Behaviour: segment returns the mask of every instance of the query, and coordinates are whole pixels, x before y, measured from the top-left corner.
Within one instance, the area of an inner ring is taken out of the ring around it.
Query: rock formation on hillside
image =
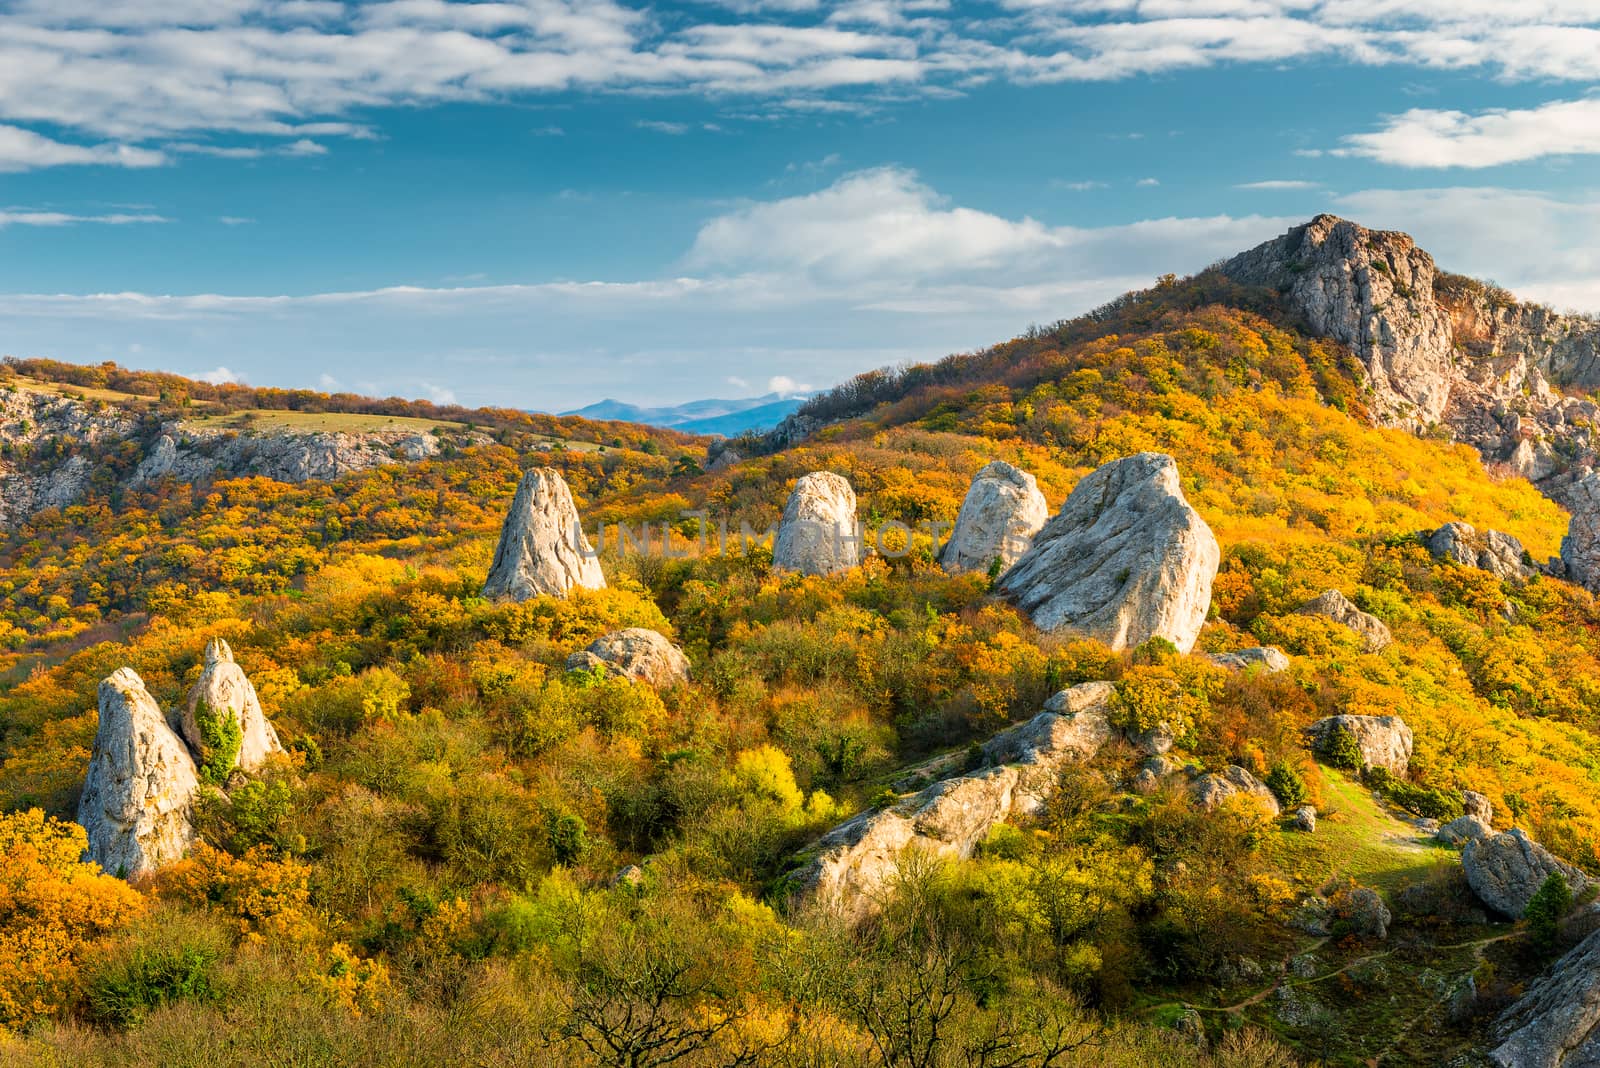
[[[860,563],[861,533],[856,514],[856,498],[850,483],[840,475],[830,472],[815,472],[799,478],[787,502],[774,542],[773,565],[774,570],[798,572],[805,575],[827,575],[849,570]]]
[[[433,435],[416,431],[384,430],[361,432],[291,432],[283,431],[244,433],[170,423],[153,443],[129,483],[136,487],[170,476],[187,483],[214,477],[258,476],[286,482],[329,480],[388,464],[419,461],[437,455],[440,446]]]
[[[1105,717],[1112,688],[1109,683],[1088,683],[1058,695],[1057,707],[1074,711],[1041,713],[1030,721],[998,734],[981,748],[989,766],[935,784],[886,808],[865,813],[828,832],[814,847],[814,857],[794,876],[797,892],[852,917],[861,917],[875,908],[875,894],[893,877],[902,852],[911,847],[939,857],[967,857],[995,825],[1011,817],[1037,815],[1055,786],[1062,766],[1091,759],[1114,734]]]
[[[1194,779],[1189,785],[1190,794],[1196,806],[1206,811],[1212,811],[1229,799],[1236,796],[1254,797],[1274,818],[1280,814],[1280,805],[1272,791],[1249,771],[1239,765],[1230,765],[1219,773],[1205,773]]]
[[[1211,530],[1183,496],[1175,460],[1164,454],[1142,453],[1107,463],[1080,481],[1058,513],[1038,532],[1030,549],[998,579],[996,590],[1024,610],[1041,629],[1078,631],[1118,649],[1134,647],[1153,637],[1165,638],[1185,653],[1191,650],[1207,615],[1221,552]]]
[[[565,596],[574,586],[600,590],[606,585],[600,562],[582,530],[580,516],[563,476],[553,468],[529,469],[520,482],[504,524],[482,596],[492,600],[525,601],[538,596]]]
[[[1489,529],[1480,534],[1471,524],[1452,522],[1431,533],[1426,540],[1429,551],[1436,557],[1459,565],[1488,571],[1503,580],[1520,581],[1532,577],[1536,570],[1526,563],[1523,546],[1516,537]]]
[[[1365,766],[1382,768],[1395,775],[1402,776],[1407,773],[1414,745],[1413,732],[1399,716],[1381,716],[1338,715],[1321,719],[1307,728],[1306,734],[1315,752],[1325,753],[1336,731],[1342,728],[1353,734]]]
[[[1225,653],[1209,654],[1208,658],[1219,667],[1231,670],[1258,669],[1266,673],[1276,673],[1288,670],[1290,663],[1288,656],[1275,646],[1247,648]]]
[[[1462,865],[1469,885],[1480,900],[1496,912],[1513,919],[1521,918],[1536,892],[1551,874],[1560,873],[1566,880],[1575,897],[1582,894],[1591,882],[1582,872],[1557,858],[1518,828],[1513,829],[1482,840],[1468,841],[1462,855]]]
[[[946,571],[985,571],[999,559],[1001,567],[1008,567],[1028,549],[1034,537],[1049,518],[1048,505],[1033,476],[1006,462],[996,460],[981,469],[970,485],[949,538],[939,555],[939,561]]]
[[[611,632],[602,636],[583,649],[573,653],[566,661],[567,670],[587,670],[597,667],[660,687],[688,681],[690,665],[684,653],[664,636],[654,630],[634,627]]]
[[[193,753],[205,756],[209,748],[204,723],[226,716],[239,728],[239,749],[232,765],[249,773],[259,770],[270,755],[284,751],[274,728],[264,713],[254,686],[241,667],[235,662],[231,648],[225,640],[216,637],[207,644],[204,654],[204,670],[189,694],[178,724],[179,731]]]
[[[138,674],[125,666],[104,680],[99,687],[99,726],[76,818],[88,833],[88,856],[109,873],[132,877],[144,874],[182,858],[195,836],[191,813],[198,782],[194,761],[181,739],[171,729]]]
[[[1502,1068],[1589,1068],[1600,1063],[1600,930],[1591,934],[1561,958],[1545,974],[1529,985],[1524,994],[1501,1015],[1494,1028],[1498,1044],[1490,1052],[1491,1061]]]
[[[1359,609],[1337,590],[1328,590],[1299,609],[1299,613],[1326,617],[1362,636],[1367,652],[1379,652],[1392,642],[1392,636],[1387,626],[1376,617]]]

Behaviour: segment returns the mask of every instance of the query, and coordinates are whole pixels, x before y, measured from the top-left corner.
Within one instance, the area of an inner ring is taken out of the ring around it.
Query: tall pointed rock
[[[190,749],[204,761],[215,743],[207,740],[207,724],[223,723],[230,719],[238,729],[238,751],[230,764],[247,772],[258,771],[271,754],[283,752],[283,747],[273,727],[264,713],[254,686],[241,667],[235,662],[231,648],[225,640],[216,637],[206,645],[202,675],[189,694],[178,726]],[[213,739],[217,728],[211,727]]]
[[[101,682],[99,689],[99,725],[78,812],[78,822],[88,831],[89,857],[110,873],[130,877],[148,873],[182,858],[195,836],[191,810],[198,783],[195,764],[182,740],[172,730],[138,674],[125,666]]]
[[[849,570],[860,563],[861,534],[856,512],[856,497],[848,479],[831,472],[814,472],[799,478],[788,500],[774,541],[773,569],[814,576],[833,574]]]
[[[520,483],[504,524],[483,594],[487,599],[521,601],[544,595],[565,596],[574,586],[600,590],[606,585],[600,564],[581,528],[581,520],[568,487],[559,471],[540,467],[527,472]]]
[[[975,477],[961,506],[950,537],[940,553],[939,562],[946,571],[986,571],[998,558],[1002,567],[1009,567],[1030,547],[1033,539],[1049,518],[1048,505],[1033,476],[1006,462],[997,460],[986,465]]]

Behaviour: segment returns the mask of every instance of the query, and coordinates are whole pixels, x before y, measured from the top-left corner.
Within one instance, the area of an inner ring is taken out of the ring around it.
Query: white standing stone
[[[1033,476],[1004,461],[993,461],[980,470],[969,487],[948,540],[940,552],[939,562],[946,571],[985,571],[998,559],[1002,567],[1010,567],[1031,545],[1034,537],[1049,519],[1048,505]]]
[[[125,666],[101,682],[99,689],[99,725],[78,811],[78,822],[87,830],[89,857],[109,873],[129,877],[147,874],[182,858],[195,837],[191,810],[198,783],[195,765],[182,740],[172,730],[138,674]]]
[[[214,715],[224,714],[232,717],[239,727],[241,736],[240,749],[233,765],[247,772],[259,771],[270,755],[283,752],[283,747],[274,728],[265,715],[255,688],[241,667],[235,662],[231,648],[225,640],[216,637],[208,643],[204,653],[205,664],[201,677],[189,693],[179,725],[180,732],[193,753],[202,754],[205,748],[200,723],[203,708]]]
[[[565,596],[574,586],[600,590],[606,585],[601,565],[582,530],[580,517],[564,477],[553,468],[541,468],[528,471],[521,480],[505,522],[482,596],[494,600],[525,601],[538,596]]]
[[[858,565],[860,559],[861,533],[856,514],[856,498],[850,483],[840,475],[830,472],[815,472],[799,478],[787,502],[774,543],[773,566],[775,570],[797,572],[807,575],[828,575],[848,570]]]

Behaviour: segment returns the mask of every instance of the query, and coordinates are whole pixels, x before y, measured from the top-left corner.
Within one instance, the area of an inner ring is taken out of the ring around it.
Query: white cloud
[[[256,220],[249,217],[225,215],[218,217],[218,221],[227,226],[238,226],[253,224]]]
[[[1140,188],[1153,188],[1161,185],[1159,179],[1152,177],[1147,177],[1138,180],[1135,184]]]
[[[1320,188],[1320,183],[1303,180],[1263,180],[1238,184],[1235,188],[1254,191],[1299,191],[1312,190]]]
[[[770,378],[767,387],[769,393],[776,393],[782,396],[788,396],[799,393],[808,393],[813,391],[813,386],[799,383],[794,379],[785,375],[778,375]]]
[[[131,168],[145,168],[163,166],[169,160],[162,152],[123,144],[103,144],[81,145],[64,143],[16,126],[0,125],[0,172],[15,172],[62,165],[98,165]]]
[[[678,136],[687,133],[690,128],[687,123],[656,120],[638,120],[635,124],[638,128],[672,136]]]
[[[1069,181],[1058,179],[1052,179],[1050,185],[1054,188],[1077,192],[1091,191],[1108,188],[1108,183],[1102,181],[1090,180]]]
[[[232,384],[241,382],[240,378],[226,366],[219,366],[212,370],[200,373],[194,376],[196,380],[213,384]]]
[[[128,225],[167,223],[172,220],[159,215],[147,213],[117,213],[97,215],[79,215],[52,211],[0,210],[0,228],[13,225],[47,227],[65,226],[81,224]]]
[[[1348,136],[1333,154],[1363,157],[1410,168],[1482,168],[1561,155],[1600,154],[1600,96],[1568,101],[1555,101],[1533,109],[1487,111],[1475,115],[1453,110],[1414,109],[1390,118],[1379,131]]]

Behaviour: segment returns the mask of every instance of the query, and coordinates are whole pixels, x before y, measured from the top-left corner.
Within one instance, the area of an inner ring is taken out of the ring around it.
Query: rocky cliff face
[[[581,519],[563,476],[551,467],[529,470],[522,479],[506,517],[483,594],[486,599],[524,601],[541,595],[564,596],[574,587],[601,589],[606,585],[601,565],[581,527]]]
[[[195,765],[182,740],[172,731],[138,673],[123,667],[104,680],[99,687],[99,725],[78,812],[78,821],[88,832],[89,857],[110,873],[134,877],[181,859],[196,835],[190,814],[198,783]]]
[[[1582,396],[1563,396],[1562,390],[1590,391],[1600,386],[1600,320],[1560,314],[1542,306],[1518,302],[1502,290],[1438,271],[1431,257],[1404,234],[1371,230],[1326,214],[1222,265],[1221,272],[1239,283],[1273,288],[1320,334],[1346,344],[1365,365],[1372,390],[1371,411],[1380,423],[1419,431],[1439,427],[1476,448],[1487,461],[1527,478],[1574,515],[1563,557],[1573,579],[1600,590],[1600,476],[1596,476],[1600,406]]]
[[[229,719],[238,728],[239,746],[231,765],[247,772],[258,771],[271,754],[284,752],[275,730],[265,715],[253,684],[234,659],[231,648],[225,640],[218,638],[208,643],[204,656],[204,671],[190,692],[179,721],[179,731],[192,751],[203,756],[210,748],[203,725],[221,718]]]
[[[1491,1062],[1503,1068],[1578,1068],[1600,1064],[1600,932],[1594,932],[1556,962],[1549,972],[1530,985],[1525,994],[1500,1017],[1495,1028],[1500,1044],[1490,1052]]]
[[[1165,454],[1143,453],[1110,462],[1081,480],[1056,516],[1035,537],[1031,548],[997,580],[996,588],[1046,630],[1073,630],[1103,641],[1115,649],[1132,648],[1155,636],[1167,639],[1185,654],[1191,650],[1206,617],[1221,553],[1212,531],[1183,497],[1176,462]]]

